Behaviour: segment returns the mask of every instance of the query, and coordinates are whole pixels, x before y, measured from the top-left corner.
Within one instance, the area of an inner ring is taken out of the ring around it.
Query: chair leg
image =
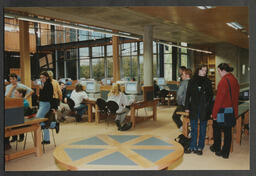
[[[16,141],[16,150],[17,152],[18,142],[18,138]]]
[[[25,133],[25,137],[24,142],[23,150],[25,150],[26,143],[27,137],[27,133]]]
[[[51,129],[53,138],[54,144],[55,148],[56,147],[56,143],[54,134],[53,129]]]
[[[44,143],[42,144],[43,146],[43,153],[45,153],[45,150]],[[43,140],[43,132],[42,134],[42,142]]]

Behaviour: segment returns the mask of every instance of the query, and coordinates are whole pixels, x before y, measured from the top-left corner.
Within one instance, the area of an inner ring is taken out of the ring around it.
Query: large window
[[[165,45],[164,48],[164,76],[166,81],[169,81],[173,80],[172,77],[172,47],[168,46]]]

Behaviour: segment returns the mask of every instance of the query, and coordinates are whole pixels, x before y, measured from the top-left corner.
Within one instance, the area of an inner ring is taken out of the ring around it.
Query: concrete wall
[[[249,63],[249,50],[247,49],[240,48],[230,44],[224,43],[219,43],[221,44],[217,44],[215,49],[216,67],[221,63],[226,63],[230,64],[230,66],[234,68],[233,74],[235,75],[238,80],[240,84],[248,83],[249,81],[249,69],[248,71]],[[216,71],[216,89],[220,78],[220,77],[218,73]],[[242,65],[245,64],[245,73],[243,76],[242,71]]]

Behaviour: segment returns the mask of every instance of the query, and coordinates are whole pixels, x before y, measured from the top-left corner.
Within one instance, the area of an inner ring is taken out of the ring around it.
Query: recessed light
[[[241,30],[245,28],[244,27],[238,23],[236,22],[228,22],[230,23],[226,23],[227,25],[237,30]]]
[[[198,6],[196,7],[202,10],[211,9],[212,8],[216,8],[216,6]]]

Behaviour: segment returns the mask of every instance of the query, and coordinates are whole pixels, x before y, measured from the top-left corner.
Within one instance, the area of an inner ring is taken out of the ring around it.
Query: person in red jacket
[[[238,113],[238,106],[239,92],[240,88],[237,80],[231,72],[233,71],[233,68],[229,66],[229,65],[225,63],[220,63],[222,64],[219,64],[217,69],[219,74],[221,77],[221,79],[218,85],[217,89],[217,93],[212,113],[213,123],[213,129],[214,143],[210,148],[210,150],[216,154],[217,156],[221,156],[224,158],[228,158],[229,156],[231,144],[232,136],[232,127],[223,127],[219,126],[216,120],[217,120],[217,114],[220,108],[231,107],[235,108],[234,109],[235,116],[237,117]],[[221,150],[221,130],[225,131],[224,132],[224,144]],[[228,82],[230,83],[232,98],[230,95],[230,90]]]

